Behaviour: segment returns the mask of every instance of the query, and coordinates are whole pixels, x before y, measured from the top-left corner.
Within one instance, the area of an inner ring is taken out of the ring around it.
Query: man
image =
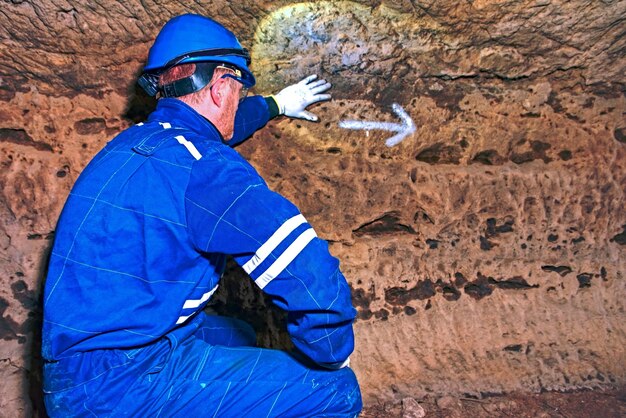
[[[256,81],[248,67],[250,59],[233,34],[212,19],[196,15],[183,15],[170,20],[157,36],[140,83],[151,94],[159,94],[158,106],[145,122],[125,130],[96,155],[77,180],[58,223],[44,294],[43,354],[45,403],[49,416],[218,417],[260,417],[357,416],[361,407],[360,391],[354,375],[346,363],[353,348],[352,323],[355,315],[348,286],[329,250],[293,204],[270,190],[254,169],[231,148],[279,114],[313,120],[317,117],[305,110],[308,105],[331,97],[324,93],[331,85],[312,76],[269,98],[254,96],[241,101]],[[228,255],[234,258],[274,303],[288,312],[288,330],[295,348],[295,353],[256,348],[253,329],[237,320],[207,315],[201,311],[217,288]]]

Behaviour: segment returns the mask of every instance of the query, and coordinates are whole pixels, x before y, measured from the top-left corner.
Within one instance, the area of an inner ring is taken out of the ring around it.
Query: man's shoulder
[[[219,143],[219,138],[211,138],[206,135],[202,135],[190,129],[167,122],[158,121],[154,122],[140,123],[127,129],[124,133],[129,139],[125,141],[129,144],[134,151],[144,155],[160,154],[161,158],[167,154],[172,156],[177,155],[186,157],[192,161],[201,159],[205,154],[210,154],[213,147],[213,143]]]
[[[255,178],[260,177],[255,168],[243,157],[235,150],[225,144],[203,143],[197,148],[201,156],[193,165],[193,171],[200,173],[230,173],[230,175],[250,176]]]

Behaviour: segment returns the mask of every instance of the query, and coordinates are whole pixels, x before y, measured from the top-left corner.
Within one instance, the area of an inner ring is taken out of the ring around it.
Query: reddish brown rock
[[[587,388],[624,384],[626,237],[626,153],[624,115],[626,111],[625,2],[479,1],[468,2],[439,1],[213,2],[205,7],[177,2],[4,2],[0,16],[0,202],[0,380],[0,409],[9,416],[35,416],[42,411],[38,349],[41,314],[40,297],[46,262],[57,219],[71,186],[86,163],[114,134],[144,117],[154,104],[134,86],[153,36],[169,17],[188,11],[213,15],[236,32],[251,51],[260,94],[271,94],[313,72],[332,82],[334,100],[314,107],[321,123],[278,118],[238,149],[256,166],[272,188],[293,200],[342,262],[359,315],[356,325],[357,345],[351,364],[360,379],[366,403],[412,397]],[[242,305],[267,346],[286,346],[280,315],[266,316],[264,299],[246,281],[232,280],[216,298],[213,309],[232,313]],[[387,131],[349,131],[338,126],[344,120],[398,122],[391,105],[398,102],[414,121],[417,130],[393,148],[386,147]]]

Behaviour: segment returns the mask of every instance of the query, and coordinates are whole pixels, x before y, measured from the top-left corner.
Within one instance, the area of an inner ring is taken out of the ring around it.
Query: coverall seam
[[[64,388],[60,390],[44,390],[44,393],[49,394],[60,393],[65,392],[69,390],[75,389],[82,385],[89,383],[98,379],[102,376],[110,371],[118,368],[123,367],[131,363],[131,361],[128,361],[121,364],[116,365],[108,368],[92,378],[78,384]]]
[[[213,148],[219,155],[223,162],[226,162],[230,164],[234,163],[238,165],[242,166],[248,176],[251,176],[250,169],[248,165],[241,161],[233,161],[230,159],[226,158],[218,147]]]
[[[213,418],[215,418],[220,409],[224,399],[226,396],[226,395],[230,389],[231,385],[232,385],[232,381],[230,381],[227,388],[226,389],[225,393],[223,395],[217,408],[213,415]]]
[[[186,225],[172,220],[163,218],[158,216],[128,208],[123,207],[104,200],[89,196],[87,196],[72,192],[69,195],[75,196],[86,199],[94,201],[100,203],[105,204],[120,210],[127,211],[153,218],[169,223],[179,226],[186,227]]]
[[[261,244],[261,242],[249,234],[239,228],[234,224],[226,220],[222,220],[222,222],[230,226],[234,229],[253,240],[257,242],[257,244]],[[218,218],[218,215],[196,202],[192,199],[188,197],[185,197],[185,201],[188,201],[202,210],[208,213],[213,217]],[[208,252],[206,248],[202,251]],[[254,186],[263,186],[261,184]]]
[[[250,378],[252,375],[261,356],[262,352],[260,349],[256,360],[251,370],[246,379],[245,383],[248,383]]]
[[[277,395],[271,407],[266,416],[266,418],[269,418],[273,410],[276,403],[280,397],[280,396],[287,385],[287,382],[285,382],[283,386]]]
[[[64,259],[71,262],[91,268],[95,270],[100,270],[115,274],[126,276],[140,280],[147,283],[168,283],[177,284],[181,283],[188,284],[192,284],[196,283],[191,281],[173,280],[156,280],[152,281],[129,273],[113,270],[91,265],[68,257],[63,256],[52,251],[51,255]]]
[[[215,223],[211,234],[209,237],[205,247],[208,252],[209,245],[210,245],[218,226],[224,217],[232,207],[236,204],[238,200],[244,196],[253,186],[249,185],[241,194],[234,199],[233,200],[229,206],[223,212]]]
[[[211,352],[214,346],[210,345],[205,349],[205,351],[201,360],[198,365],[196,370],[193,376],[192,380],[199,380],[200,373],[201,373],[206,363],[207,359]]]
[[[72,242],[67,252],[68,258],[71,253],[79,233],[81,231],[82,227],[94,208],[95,201],[84,216],[80,224],[76,230],[73,237]],[[120,166],[117,169],[109,178],[99,191],[97,196],[101,195],[112,180],[130,161],[136,154],[132,155]],[[65,269],[66,264],[64,263],[62,268],[49,293],[44,303],[48,302],[52,296],[58,284],[63,276]]]
[[[99,416],[96,414],[87,407],[86,402],[85,400],[83,403],[83,407],[90,413],[97,418]],[[83,385],[84,392],[87,398],[88,396],[89,398],[89,394],[87,393],[86,384]]]

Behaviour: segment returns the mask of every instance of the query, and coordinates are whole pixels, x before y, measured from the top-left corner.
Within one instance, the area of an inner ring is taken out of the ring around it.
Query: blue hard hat
[[[250,63],[250,57],[248,51],[242,47],[235,35],[221,24],[208,17],[192,14],[184,14],[171,19],[163,27],[157,36],[153,45],[150,49],[147,64],[144,68],[140,83],[148,91],[142,81],[150,83],[161,73],[172,66],[185,63],[200,62],[210,62],[231,64],[242,71],[242,82],[248,88],[254,86],[255,82],[254,76],[248,67]]]

